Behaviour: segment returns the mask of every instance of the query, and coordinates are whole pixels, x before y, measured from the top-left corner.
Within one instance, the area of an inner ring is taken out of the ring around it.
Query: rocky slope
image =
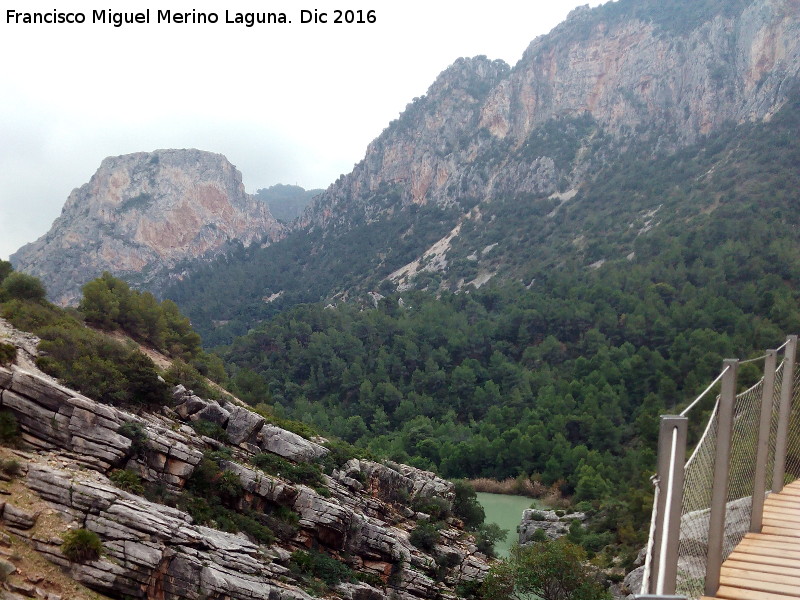
[[[409,532],[429,517],[408,507],[414,499],[452,498],[453,485],[427,472],[401,465],[351,459],[323,479],[323,486],[313,488],[254,467],[249,460],[257,453],[275,454],[295,465],[316,460],[330,451],[321,444],[267,423],[263,417],[240,405],[204,400],[179,386],[174,390],[174,405],[157,414],[133,414],[89,399],[45,376],[15,366],[0,369],[0,408],[15,417],[27,452],[15,451],[16,475],[3,489],[7,501],[0,503],[0,519],[6,531],[24,540],[50,561],[64,567],[79,582],[110,597],[195,599],[201,597],[296,599],[309,599],[291,551],[314,548],[347,563],[362,581],[342,582],[331,593],[345,599],[416,598],[450,598],[457,584],[481,579],[487,568],[486,560],[453,518],[440,532],[441,544],[426,553],[409,543]],[[144,483],[159,486],[165,498],[181,492],[212,451],[216,451],[219,483],[235,481],[241,490],[237,508],[247,513],[283,510],[295,515],[296,524],[271,544],[259,543],[248,535],[228,533],[196,524],[186,512],[119,489],[108,477],[120,468],[137,473]],[[80,527],[97,533],[105,550],[100,558],[82,563],[70,561],[61,550],[61,532]],[[201,420],[217,424],[231,441],[227,447],[219,441],[199,435],[188,423]]]
[[[284,235],[284,227],[273,218],[267,206],[245,193],[240,172],[221,155],[197,150],[159,150],[106,158],[89,182],[71,193],[59,217],[46,235],[16,252],[10,259],[16,268],[39,277],[46,283],[50,298],[62,305],[74,303],[80,297],[80,286],[106,270],[153,289],[159,289],[168,277],[180,277],[192,260],[212,258],[237,241],[247,246],[256,240],[274,241]]]

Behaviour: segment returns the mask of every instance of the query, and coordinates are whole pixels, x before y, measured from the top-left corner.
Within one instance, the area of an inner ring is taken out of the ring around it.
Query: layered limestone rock
[[[573,522],[583,523],[587,518],[585,513],[580,512],[566,513],[549,510],[533,509],[525,509],[522,514],[522,519],[518,529],[518,537],[520,546],[534,540],[534,534],[540,529],[548,539],[556,539],[569,533],[569,528]]]
[[[647,141],[655,151],[683,147],[726,123],[766,119],[784,104],[800,74],[800,13],[794,0],[758,0],[750,3],[725,3],[702,18],[682,18],[694,7],[672,2],[671,26],[652,17],[654,2],[642,11],[631,5],[576,9],[562,25],[533,41],[514,68],[483,57],[460,59],[440,75],[423,98],[419,98],[368,147],[364,160],[317,198],[301,219],[304,226],[318,228],[346,226],[355,216],[371,218],[387,206],[434,203],[438,205],[469,205],[486,200],[549,194],[574,188],[609,153],[634,139]]]
[[[312,548],[346,557],[351,568],[372,578],[372,584],[345,584],[336,590],[343,598],[382,599],[448,598],[459,582],[481,580],[488,570],[487,560],[453,520],[441,530],[442,542],[433,554],[426,554],[409,543],[409,533],[420,519],[429,518],[404,505],[416,497],[439,496],[445,500],[453,498],[453,485],[426,471],[403,465],[352,459],[324,480],[324,489],[313,488],[267,473],[247,463],[254,453],[273,453],[292,462],[313,462],[329,452],[324,446],[275,426],[243,406],[204,399],[178,385],[173,392],[174,405],[157,414],[135,415],[115,407],[100,404],[41,375],[16,367],[0,369],[0,408],[16,417],[23,442],[37,452],[18,454],[26,459],[19,474],[25,486],[58,512],[68,527],[83,527],[99,535],[106,553],[95,561],[73,563],[61,553],[62,538],[39,520],[44,511],[17,506],[13,493],[0,503],[0,519],[6,530],[23,537],[51,561],[68,569],[72,577],[89,587],[112,596],[149,597],[194,600],[199,596],[238,599],[306,600],[310,597],[296,585],[297,572],[291,570],[293,550]],[[220,442],[197,434],[188,424],[201,419],[215,423],[230,436],[229,459],[216,459],[221,472],[230,473],[243,491],[236,508],[257,514],[278,507],[296,514],[297,524],[270,547],[258,544],[245,535],[227,533],[195,524],[187,513],[118,489],[106,476],[123,467],[177,498],[208,451],[224,448]],[[449,568],[443,575],[435,556],[446,557]]]
[[[106,158],[89,182],[71,193],[59,217],[45,236],[23,247],[10,257],[15,268],[41,278],[46,284],[50,298],[62,305],[75,303],[80,296],[80,286],[106,271],[156,290],[171,276],[181,276],[175,270],[200,259],[209,259],[226,250],[235,241],[247,246],[255,241],[271,242],[283,236],[285,228],[272,217],[266,204],[245,193],[240,173],[223,155],[196,150],[157,150]]]
[[[122,491],[110,484],[91,480],[75,471],[64,471],[33,464],[28,470],[27,485],[67,518],[98,534],[106,551],[100,558],[83,564],[70,562],[60,551],[61,538],[38,535],[31,536],[34,547],[54,562],[70,569],[74,578],[88,586],[108,594],[138,597],[195,598],[198,593],[241,599],[269,598],[274,600],[307,599],[311,597],[293,586],[277,585],[277,577],[285,571],[262,558],[260,547],[243,537],[192,524],[190,517],[181,511],[150,502],[142,498]]]

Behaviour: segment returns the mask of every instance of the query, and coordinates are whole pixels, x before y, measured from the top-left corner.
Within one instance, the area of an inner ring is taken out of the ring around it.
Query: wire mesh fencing
[[[792,386],[789,390],[791,407],[788,412],[788,437],[778,442],[786,423],[780,425],[782,394],[786,394],[783,381],[784,363],[776,367],[776,353],[772,350],[766,357],[765,377],[749,389],[734,395],[737,361],[731,361],[716,380],[680,415],[683,419],[719,381],[723,381],[722,396],[718,395],[702,435],[679,473],[683,483],[674,498],[681,503],[678,530],[672,533],[666,531],[671,525],[665,514],[670,512],[669,500],[663,500],[659,511],[654,505],[651,548],[660,548],[661,556],[649,556],[642,593],[677,594],[692,599],[714,594],[708,590],[718,584],[720,565],[751,529],[760,525],[763,498],[773,485],[773,471],[781,473],[782,461],[776,461],[776,449],[780,453],[784,442],[786,461],[783,482],[800,479],[800,372],[795,366],[796,336],[789,337],[787,353],[791,352]],[[657,494],[665,495],[666,481],[673,476],[674,467],[668,474],[660,472],[656,478]],[[723,377],[730,368],[727,392]],[[664,584],[665,572],[668,580],[674,576],[674,590],[671,583]],[[723,466],[714,474],[717,460]],[[754,493],[760,500],[754,503]],[[670,552],[664,550],[670,543]]]

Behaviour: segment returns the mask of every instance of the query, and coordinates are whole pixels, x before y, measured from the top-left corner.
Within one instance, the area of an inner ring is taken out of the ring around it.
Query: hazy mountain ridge
[[[299,217],[314,197],[324,191],[320,189],[307,190],[297,185],[276,184],[267,188],[258,189],[255,194],[256,198],[267,203],[273,216],[280,221],[288,223]]]
[[[80,286],[107,270],[152,289],[160,289],[168,278],[181,275],[187,261],[211,258],[224,251],[235,241],[248,245],[257,240],[267,243],[282,238],[286,228],[272,216],[266,204],[245,193],[240,172],[222,155],[196,150],[157,150],[106,158],[89,182],[71,193],[59,217],[45,236],[17,251],[10,259],[16,268],[40,277],[46,282],[50,297],[61,304],[74,303],[80,295]]]

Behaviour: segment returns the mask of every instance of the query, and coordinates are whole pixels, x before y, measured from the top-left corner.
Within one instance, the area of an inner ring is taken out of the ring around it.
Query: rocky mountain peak
[[[302,220],[301,225],[316,227],[347,227],[349,221],[375,220],[387,206],[419,204],[468,207],[504,194],[547,194],[577,187],[594,167],[602,163],[602,153],[634,143],[649,144],[655,152],[686,147],[725,124],[767,119],[784,104],[800,73],[800,21],[797,0],[697,1],[620,0],[596,8],[580,7],[549,34],[535,38],[515,67],[483,57],[458,60],[438,77],[425,96],[418,98],[368,148],[364,160],[321,195]],[[589,150],[604,139],[601,150]]]
[[[89,182],[71,193],[59,217],[45,236],[21,249],[10,258],[16,268],[40,277],[46,281],[51,298],[61,304],[71,304],[80,296],[80,286],[105,270],[156,288],[166,279],[167,273],[187,261],[216,256],[234,241],[247,245],[265,237],[271,242],[284,235],[284,227],[273,218],[266,204],[245,193],[241,173],[222,155],[194,149],[181,150],[158,150],[106,158]]]

